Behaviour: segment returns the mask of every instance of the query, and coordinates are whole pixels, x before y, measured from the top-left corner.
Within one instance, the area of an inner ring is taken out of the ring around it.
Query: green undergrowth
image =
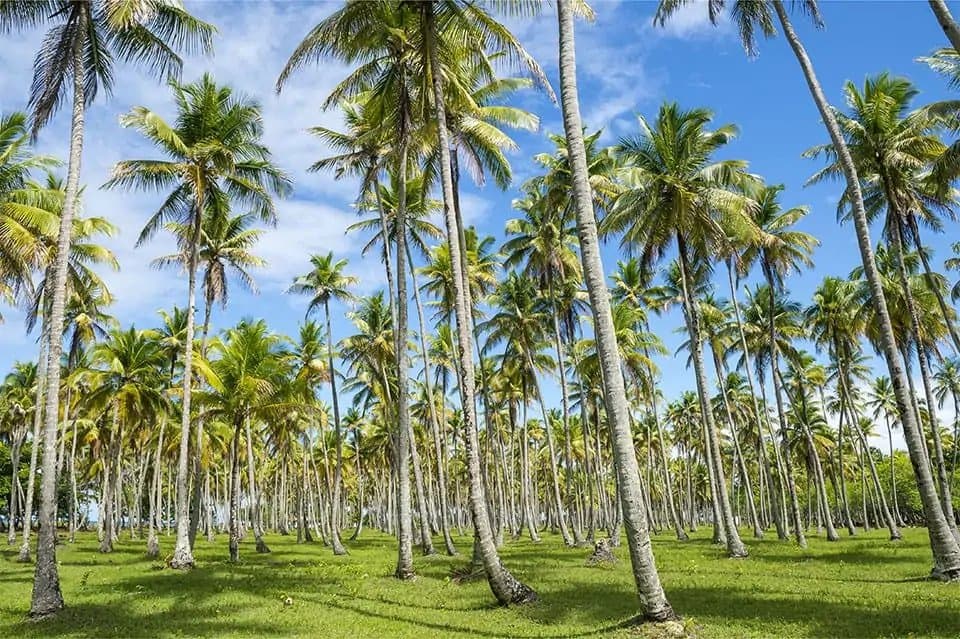
[[[197,568],[185,574],[144,558],[144,543],[123,538],[112,555],[100,555],[93,534],[80,536],[77,544],[58,546],[62,588],[69,607],[55,618],[37,622],[27,621],[33,566],[18,564],[14,547],[0,548],[0,637],[417,637],[677,637],[960,637],[960,585],[929,582],[930,556],[925,529],[907,529],[902,542],[888,542],[881,530],[831,543],[812,536],[807,551],[773,538],[747,541],[752,556],[744,560],[728,560],[704,530],[685,543],[660,535],[654,545],[663,584],[684,625],[655,627],[630,624],[638,611],[626,547],[616,548],[617,565],[587,567],[588,548],[566,549],[556,535],[546,535],[539,545],[521,539],[503,547],[504,562],[518,577],[539,591],[540,603],[514,608],[498,608],[484,580],[462,581],[452,576],[467,563],[465,557],[416,557],[417,579],[404,583],[391,577],[397,551],[391,537],[365,531],[360,541],[347,543],[351,554],[337,558],[322,544],[297,545],[294,537],[268,536],[272,554],[256,555],[251,539],[241,546],[241,564],[228,563],[225,535],[213,542],[197,541]],[[161,553],[172,552],[173,537],[161,536]],[[455,539],[462,553],[470,554],[470,539]]]

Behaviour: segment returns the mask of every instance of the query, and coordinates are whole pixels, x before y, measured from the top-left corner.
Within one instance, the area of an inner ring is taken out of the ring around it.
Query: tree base
[[[689,535],[681,528],[676,530],[677,536],[677,540],[680,541],[688,541],[689,539]]]
[[[31,563],[32,561],[29,543],[26,542],[20,547],[17,559],[17,562],[22,563]]]
[[[159,555],[159,545],[158,540],[155,535],[150,535],[147,544],[146,557],[149,559],[156,559]]]
[[[513,591],[510,601],[510,605],[522,605],[534,603],[540,600],[538,594],[530,587],[520,581],[516,581],[512,589]]]
[[[174,550],[174,554],[169,563],[169,567],[178,570],[191,570],[194,566],[194,560],[190,552],[189,548],[184,549],[178,548]]]
[[[960,581],[960,569],[956,569],[944,570],[934,565],[928,578],[932,580],[938,581],[946,583]]]
[[[410,569],[400,568],[398,567],[394,574],[395,578],[402,581],[410,581],[416,578],[416,573],[412,568]]]
[[[266,554],[271,553],[271,550],[263,540],[264,539],[257,539],[255,545],[257,553]]]
[[[614,554],[607,539],[600,539],[595,542],[593,553],[587,558],[585,562],[587,566],[610,565],[616,564],[618,559]]]

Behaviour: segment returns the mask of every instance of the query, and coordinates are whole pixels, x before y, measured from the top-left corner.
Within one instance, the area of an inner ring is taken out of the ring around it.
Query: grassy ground
[[[214,545],[198,540],[198,568],[184,575],[143,558],[143,542],[122,541],[112,555],[98,555],[94,536],[83,536],[76,546],[60,546],[61,580],[68,608],[54,619],[36,623],[24,622],[31,591],[32,567],[15,563],[15,550],[0,548],[0,637],[166,637],[179,636],[258,637],[488,637],[659,636],[649,628],[624,628],[623,623],[637,613],[626,548],[616,550],[621,562],[614,568],[584,566],[587,549],[565,549],[553,535],[537,546],[522,540],[507,545],[503,552],[505,563],[541,594],[541,603],[509,610],[495,606],[485,581],[459,584],[450,579],[451,570],[463,564],[463,558],[432,557],[416,559],[418,579],[403,584],[390,577],[396,556],[391,538],[365,531],[362,541],[350,544],[350,556],[336,558],[322,545],[297,545],[294,538],[269,537],[272,555],[255,555],[251,542],[243,544],[241,565],[226,562],[226,539],[222,535]],[[685,544],[664,536],[656,540],[655,549],[663,581],[675,609],[683,615],[688,632],[695,637],[960,637],[960,586],[928,582],[929,554],[925,530],[909,528],[902,543],[889,543],[882,532],[865,534],[833,544],[812,537],[807,552],[773,539],[749,542],[751,558],[731,561],[701,533]],[[161,537],[162,552],[172,551],[172,537]],[[462,550],[470,551],[466,537],[457,541]]]

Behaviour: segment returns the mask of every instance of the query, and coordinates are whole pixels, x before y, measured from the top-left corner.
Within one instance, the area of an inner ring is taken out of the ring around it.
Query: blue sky
[[[787,187],[781,201],[787,205],[807,204],[812,211],[800,226],[822,241],[815,255],[816,269],[788,280],[792,295],[804,303],[824,275],[845,275],[860,261],[851,227],[838,227],[835,215],[839,184],[803,188],[803,183],[821,164],[799,157],[803,150],[827,138],[795,60],[782,38],[761,42],[759,58],[747,59],[730,24],[710,25],[700,3],[684,8],[665,30],[651,26],[655,3],[597,1],[595,23],[578,25],[578,62],[584,123],[592,130],[603,128],[606,144],[636,132],[636,113],[653,116],[663,100],[675,101],[684,107],[711,107],[718,123],[737,123],[742,133],[723,155],[749,160],[752,171]],[[349,271],[359,277],[361,294],[383,286],[382,268],[376,258],[359,256],[364,239],[343,232],[356,218],[352,206],[357,184],[305,172],[306,166],[326,154],[323,146],[302,131],[309,126],[340,124],[336,112],[321,112],[318,105],[346,71],[333,63],[298,74],[278,98],[272,89],[280,68],[309,27],[338,5],[318,2],[231,2],[211,0],[186,5],[220,28],[214,58],[187,60],[183,79],[193,80],[206,71],[261,101],[264,107],[267,140],[277,160],[297,180],[294,195],[279,205],[280,224],[265,233],[258,251],[270,264],[256,275],[262,292],[256,297],[234,287],[227,311],[215,310],[214,327],[222,328],[245,316],[263,317],[278,332],[293,334],[305,311],[305,300],[283,294],[292,277],[306,270],[309,254],[331,251],[350,260]],[[98,191],[116,160],[156,155],[134,132],[120,129],[117,117],[135,105],[145,105],[169,116],[172,107],[168,89],[128,68],[119,72],[112,98],[99,100],[89,113],[82,179],[88,185],[85,213],[107,216],[122,228],[109,243],[120,259],[123,271],[103,274],[118,299],[114,310],[123,323],[146,327],[157,322],[157,311],[186,301],[186,281],[180,273],[151,270],[149,261],[173,248],[168,238],[160,237],[144,248],[134,249],[135,236],[159,202],[158,196]],[[914,60],[947,43],[925,2],[823,2],[826,30],[815,31],[800,14],[794,17],[830,101],[840,104],[842,83],[884,71],[910,77],[921,91],[918,104],[950,96],[945,81]],[[0,50],[0,111],[25,108],[32,59],[41,33],[6,35]],[[518,103],[541,116],[541,131],[515,135],[520,149],[511,155],[517,185],[535,172],[532,155],[550,149],[547,133],[563,133],[558,106],[533,91],[518,97]],[[509,204],[518,192],[475,187],[466,180],[463,204],[466,219],[483,233],[502,238],[504,223],[514,215]],[[515,32],[544,67],[557,90],[556,16],[550,7],[539,19],[512,23]],[[36,356],[35,336],[24,335],[21,313],[4,307],[7,324],[0,326],[0,370],[6,370],[12,361]],[[684,356],[662,358],[663,390],[669,398],[695,385]],[[65,158],[68,121],[62,113],[40,136],[39,150]],[[675,333],[681,318],[676,314],[653,319],[653,328],[673,352],[683,338]],[[938,262],[946,256],[953,228],[945,236],[928,238]],[[613,241],[604,248],[604,263],[609,273],[621,255]],[[351,329],[343,308],[337,312],[333,331],[341,337]]]

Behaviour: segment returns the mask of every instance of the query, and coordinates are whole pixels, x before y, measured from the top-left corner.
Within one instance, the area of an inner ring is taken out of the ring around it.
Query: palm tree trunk
[[[852,207],[852,214],[865,275],[880,324],[882,348],[896,395],[905,437],[924,509],[934,562],[933,574],[938,577],[953,578],[960,577],[960,547],[953,533],[953,522],[948,522],[939,501],[928,461],[923,454],[923,443],[917,413],[912,409],[903,365],[897,352],[897,345],[871,243],[868,222],[856,168],[833,113],[818,81],[811,62],[789,19],[782,0],[772,0],[785,35],[801,67],[814,100],[827,129],[844,173]]]
[[[38,538],[37,558],[30,613],[31,617],[44,617],[55,613],[64,607],[56,561],[56,439],[59,416],[60,363],[67,285],[67,276],[74,214],[78,199],[86,101],[84,48],[77,46],[72,60],[73,92],[73,107],[71,125],[71,135],[65,195],[60,221],[47,335],[47,388],[44,412],[44,439],[43,476],[39,514],[40,527]]]
[[[398,231],[395,235],[397,268],[397,322],[395,326],[395,344],[397,367],[397,401],[398,421],[397,449],[398,507],[399,524],[398,529],[398,560],[395,576],[400,579],[409,579],[415,577],[412,555],[412,509],[410,489],[410,462],[411,432],[409,408],[409,364],[407,315],[406,238],[405,227],[407,175],[407,129],[406,111],[404,110],[402,129],[400,133],[399,198],[396,216]]]
[[[191,494],[189,490],[189,440],[190,436],[193,356],[193,343],[195,335],[196,278],[198,267],[198,255],[201,227],[205,208],[204,204],[205,186],[202,179],[198,179],[195,186],[192,235],[189,249],[190,253],[188,268],[188,301],[186,313],[185,346],[184,344],[181,431],[177,475],[177,505],[176,509],[177,531],[177,539],[170,566],[176,569],[188,569],[193,567],[194,563],[190,538],[190,500]]]
[[[931,8],[937,20],[948,39],[953,49],[960,51],[960,28],[954,19],[949,9],[945,0],[928,0]]]
[[[934,294],[942,317],[950,335],[956,353],[960,355],[960,333],[955,322],[952,317],[953,314],[947,304],[941,289],[937,284],[935,276],[931,266],[927,252],[922,245],[920,238],[920,231],[914,216],[910,215],[908,219],[915,249],[922,263],[929,288]]]
[[[532,359],[529,352],[525,350],[526,364],[530,369],[534,380],[534,388],[541,411],[548,446],[551,489],[553,500],[553,506],[557,514],[557,522],[565,545],[574,546],[574,541],[567,527],[563,504],[560,493],[556,451],[552,431],[552,426],[536,373]]]
[[[748,512],[753,528],[753,534],[755,538],[762,539],[763,535],[755,502],[749,474],[745,459],[742,453],[739,441],[739,436],[735,420],[729,401],[724,380],[724,373],[719,354],[711,345],[718,387],[731,435],[734,448],[734,467],[730,470],[733,477],[739,470],[744,486]]]
[[[324,304],[327,338],[327,352],[334,419],[336,456],[336,466],[334,473],[332,492],[329,515],[330,521],[332,550],[335,555],[343,555],[348,553],[343,546],[340,535],[341,523],[339,519],[338,507],[342,482],[342,466],[343,462],[342,447],[342,434],[336,376],[337,376],[333,353],[333,341],[331,319],[329,308],[329,300],[325,299]]]
[[[843,433],[846,411],[841,409],[839,417],[837,436],[838,468],[840,495],[840,499],[846,527],[850,536],[855,536],[856,530],[850,512],[848,496],[845,477]],[[841,371],[841,375],[845,374]]]
[[[457,354],[461,376],[460,392],[463,411],[463,427],[469,486],[470,508],[477,541],[491,590],[501,604],[530,602],[536,599],[536,592],[516,579],[501,563],[489,519],[481,474],[475,396],[475,379],[471,343],[471,311],[466,274],[464,270],[460,232],[454,208],[454,197],[449,133],[447,129],[442,71],[439,55],[433,1],[420,4],[423,14],[422,27],[432,85],[438,134],[444,218],[453,272],[453,283],[458,342]]]
[[[146,554],[148,558],[154,559],[159,556],[159,544],[157,536],[156,518],[158,514],[158,505],[161,488],[161,459],[164,436],[165,419],[161,418],[157,447],[155,452],[149,499],[147,549]]]
[[[240,524],[240,492],[239,443],[241,432],[241,419],[239,415],[235,422],[234,432],[231,444],[231,458],[230,463],[231,471],[229,517],[229,556],[231,562],[239,562]],[[254,522],[257,515],[253,514]]]
[[[444,541],[447,554],[452,557],[457,554],[450,532],[449,521],[449,508],[447,502],[447,482],[443,459],[442,446],[440,432],[440,423],[437,415],[430,373],[433,369],[425,336],[426,326],[421,298],[411,253],[407,245],[407,258],[409,263],[412,287],[414,291],[415,304],[418,317],[418,332],[424,369],[424,381],[427,398],[428,411],[435,452],[435,465],[437,477],[439,500],[439,522]]]
[[[896,258],[899,282],[903,292],[915,344],[929,420],[934,451],[933,461],[939,488],[940,501],[943,513],[955,536],[959,539],[952,502],[951,485],[947,474],[934,397],[927,348],[924,341],[918,312],[910,284],[904,258],[903,230],[901,225],[902,215],[897,209],[896,205],[892,204],[897,216],[895,223],[890,225],[893,232],[891,244]],[[888,202],[894,202],[889,189],[886,189]],[[945,316],[944,321],[949,325],[950,319]]]
[[[647,619],[661,621],[672,619],[676,616],[666,597],[660,582],[650,541],[638,474],[639,470],[629,426],[626,393],[620,367],[619,354],[600,252],[587,169],[576,77],[576,62],[573,9],[570,0],[558,0],[559,60],[563,119],[571,166],[573,193],[584,278],[588,289],[593,317],[597,348],[602,370],[602,381],[624,520],[636,587]]]
[[[249,416],[245,416],[244,421],[246,445],[248,492],[248,499],[252,511],[251,522],[255,539],[256,553],[269,553],[270,549],[262,538],[264,534],[261,511],[261,492],[257,488],[252,432]]]
[[[697,302],[690,297],[691,284],[687,248],[682,235],[678,233],[677,237],[683,294],[684,314],[690,339],[690,346],[701,410],[707,438],[705,443],[709,448],[713,463],[713,473],[716,484],[716,492],[717,504],[726,539],[728,555],[735,558],[747,556],[747,551],[740,538],[731,508],[719,444],[719,438],[709,401],[709,394],[703,360],[702,343]]]

